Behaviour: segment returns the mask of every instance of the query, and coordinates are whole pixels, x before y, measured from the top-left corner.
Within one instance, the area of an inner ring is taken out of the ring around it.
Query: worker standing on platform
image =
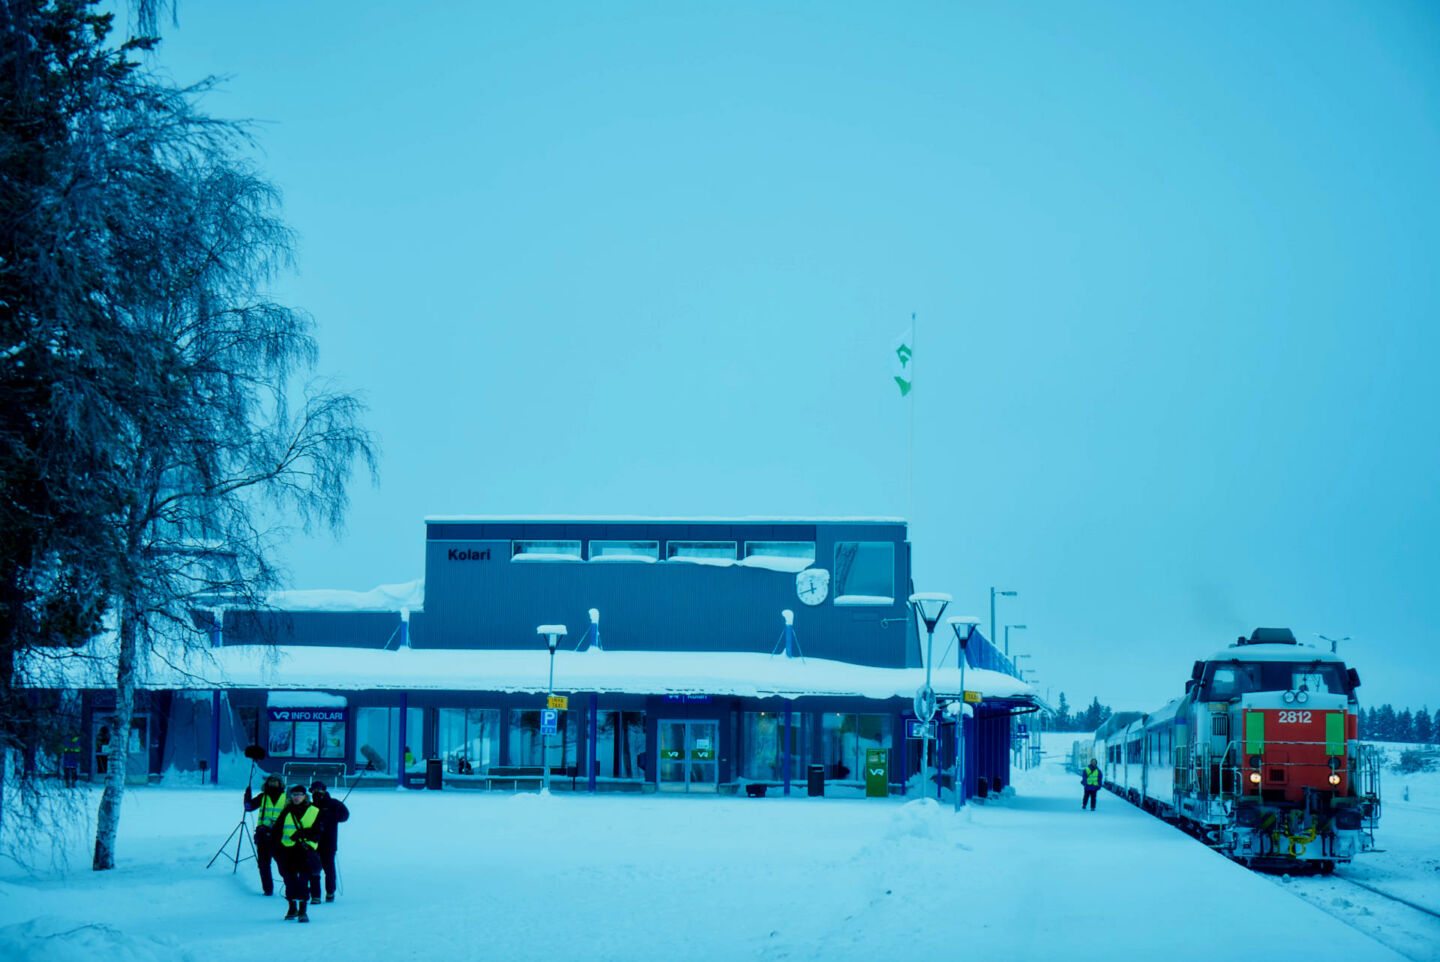
[[[1088,806],[1091,811],[1095,810],[1098,792],[1101,786],[1102,777],[1096,761],[1093,757],[1087,766],[1082,772],[1081,776],[1084,793],[1082,800],[1082,811]]]

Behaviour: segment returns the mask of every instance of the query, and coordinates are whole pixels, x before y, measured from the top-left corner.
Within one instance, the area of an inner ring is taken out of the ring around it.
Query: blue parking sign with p
[[[558,733],[558,710],[547,708],[541,710],[541,734],[549,735]]]

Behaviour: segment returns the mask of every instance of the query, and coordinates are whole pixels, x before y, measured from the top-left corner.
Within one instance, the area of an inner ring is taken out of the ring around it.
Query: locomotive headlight
[[[1328,777],[1328,782],[1333,786],[1337,786],[1340,782],[1340,777],[1337,773],[1333,772]]]
[[[1295,699],[1298,703],[1305,704],[1308,700],[1308,693],[1304,689],[1295,694]]]
[[[1261,781],[1261,773],[1257,771],[1249,773],[1249,779],[1252,784],[1259,784]]]
[[[1294,703],[1297,697],[1294,691],[1287,690],[1282,697],[1285,703],[1288,704]]]

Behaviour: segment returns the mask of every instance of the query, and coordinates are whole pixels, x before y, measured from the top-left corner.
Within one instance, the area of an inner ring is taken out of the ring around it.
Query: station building
[[[914,693],[926,680],[927,640],[906,602],[914,588],[906,524],[898,519],[704,519],[433,517],[426,519],[424,580],[367,592],[285,592],[266,610],[223,608],[195,614],[213,642],[208,650],[152,659],[144,668],[132,731],[132,781],[146,782],[161,774],[216,783],[242,783],[250,766],[241,749],[255,743],[268,752],[259,767],[295,778],[312,773],[415,787],[522,788],[548,766],[553,789],[726,793],[759,785],[788,793],[821,772],[829,792],[863,791],[868,749],[884,749],[891,793],[919,792],[923,740],[915,739]],[[1009,783],[1013,717],[1036,710],[1039,700],[993,643],[976,630],[964,651],[943,621],[934,638],[930,679],[942,705],[930,762],[947,788],[953,775],[956,718],[965,717],[966,791],[971,796]],[[103,776],[114,706],[113,679],[101,674],[64,683],[78,692],[85,747],[81,776]],[[564,626],[552,656],[544,629]],[[564,707],[549,715],[552,693]],[[962,712],[961,690],[973,693]]]

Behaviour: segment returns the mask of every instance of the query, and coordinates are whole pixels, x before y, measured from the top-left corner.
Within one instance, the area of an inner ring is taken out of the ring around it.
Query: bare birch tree
[[[52,5],[34,0],[0,0],[0,93],[14,92],[0,116],[0,401],[18,403],[1,414],[0,510],[21,524],[3,547],[5,634],[0,641],[0,694],[27,705],[13,655],[26,645],[74,645],[95,633],[107,608],[116,631],[116,701],[105,786],[98,815],[93,868],[113,868],[139,665],[156,644],[206,645],[192,612],[225,600],[257,604],[278,579],[271,555],[289,520],[339,528],[347,505],[347,484],[356,465],[375,471],[374,441],[360,423],[363,407],[357,397],[308,379],[316,367],[317,347],[308,315],[270,300],[266,292],[277,272],[290,266],[292,236],[279,217],[277,192],[243,160],[249,143],[242,127],[208,118],[194,104],[207,85],[180,90],[131,59],[149,40],[108,46],[110,19],[83,0]],[[14,746],[44,720],[18,717],[0,735]]]

